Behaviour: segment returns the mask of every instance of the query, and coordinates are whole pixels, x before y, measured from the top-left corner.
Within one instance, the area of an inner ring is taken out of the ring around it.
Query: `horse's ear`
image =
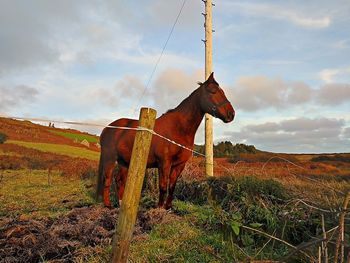
[[[210,93],[214,93],[218,90],[217,89],[218,84],[214,78],[214,73],[212,72],[208,78],[206,82],[206,90],[210,92]]]
[[[214,76],[214,72],[212,72],[208,78],[209,83],[210,82],[215,81]]]
[[[216,81],[214,77],[214,72],[212,72],[206,81],[206,83],[209,83],[207,84],[212,83],[218,85],[219,85]]]

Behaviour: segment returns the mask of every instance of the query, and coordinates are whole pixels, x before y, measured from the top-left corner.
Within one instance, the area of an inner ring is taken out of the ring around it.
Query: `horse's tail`
[[[104,183],[105,179],[104,172],[104,163],[103,150],[101,146],[101,152],[100,156],[99,165],[98,175],[96,189],[96,197],[95,195],[96,201],[99,201],[103,194]]]

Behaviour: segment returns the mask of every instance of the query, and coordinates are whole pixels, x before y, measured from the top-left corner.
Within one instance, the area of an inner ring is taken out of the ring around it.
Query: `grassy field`
[[[151,231],[140,238],[134,238],[130,250],[130,260],[133,262],[237,262],[238,258],[242,257],[241,252],[230,241],[226,240],[220,231],[210,229],[207,225],[203,224],[203,220],[207,220],[208,211],[212,211],[211,206],[203,206],[195,205],[189,202],[175,201],[174,206],[175,214],[165,214],[160,221],[155,223]],[[156,210],[152,213],[161,214],[163,213]]]
[[[55,153],[56,154],[60,154],[72,157],[76,157],[85,158],[91,160],[98,160],[99,158],[99,153],[95,151],[93,151],[79,147],[74,147],[74,146],[58,144],[44,143],[31,142],[12,140],[8,140],[7,143],[10,143],[34,149],[45,152]]]
[[[14,170],[16,171],[7,170],[2,172],[2,180],[0,186],[1,191],[0,198],[0,217],[9,217],[20,216],[23,218],[36,218],[45,216],[56,217],[70,210],[72,207],[88,205],[92,203],[92,198],[85,186],[86,182],[79,179],[69,179],[60,175],[58,172],[53,172],[49,175],[47,170]]]
[[[291,191],[280,183],[270,179],[259,179],[251,177],[233,178],[225,178],[206,181],[180,181],[177,186],[175,203],[171,213],[161,209],[153,209],[157,199],[157,194],[147,179],[142,197],[140,211],[133,239],[131,244],[129,257],[132,262],[237,262],[241,260],[276,260],[289,255],[292,250],[280,242],[259,234],[245,230],[245,226],[259,230],[282,239],[296,246],[321,234],[321,212],[316,209],[310,209],[309,205],[331,211],[339,205],[332,202],[321,203]],[[53,235],[53,240],[60,240],[62,246],[71,246],[65,250],[61,250],[58,258],[65,258],[77,262],[108,262],[112,246],[104,240],[110,240],[116,220],[114,216],[115,210],[105,210],[92,199],[92,178],[82,179],[68,179],[53,171],[49,182],[48,172],[43,170],[20,170],[14,171],[4,170],[2,176],[0,203],[0,230],[5,227],[1,223],[1,219],[13,219],[22,227],[16,229],[18,238],[24,232],[23,240],[28,239],[28,231],[38,239],[48,231]],[[325,214],[326,229],[330,229],[337,224],[336,214]],[[302,255],[298,253],[285,262],[311,262]],[[345,182],[332,182],[331,186],[340,191],[348,189]],[[213,188],[214,205],[207,202],[209,185]],[[317,247],[311,247],[304,251],[313,258],[317,253]],[[41,257],[50,263],[51,255],[43,253]],[[313,188],[312,184],[304,183],[303,188],[308,191]],[[29,230],[23,229],[24,224],[31,224]],[[15,230],[5,228],[8,234]],[[107,235],[108,239],[100,239],[102,235]],[[342,199],[340,194],[336,203]],[[307,205],[300,202],[301,197]],[[93,224],[93,230],[89,230]]]
[[[176,186],[174,205],[171,212],[156,208],[158,195],[156,173],[146,177],[136,225],[130,249],[129,259],[133,262],[241,262],[260,260],[281,260],[285,262],[316,262],[322,233],[321,219],[324,215],[325,229],[329,231],[329,260],[333,263],[334,244],[338,233],[332,229],[338,225],[340,208],[346,194],[350,189],[350,163],[348,154],[336,155],[321,159],[314,159],[318,155],[281,155],[279,159],[272,153],[237,156],[243,159],[215,158],[215,178],[209,179],[204,177],[204,163],[202,158],[191,158]],[[73,262],[109,262],[112,238],[119,210],[105,208],[93,199],[99,156],[98,149],[90,150],[82,146],[74,147],[73,139],[95,142],[95,136],[59,130],[52,133],[46,127],[14,121],[4,121],[2,130],[9,135],[9,140],[0,146],[0,258],[10,262],[54,262],[58,260]],[[350,239],[350,220],[346,216],[345,241]],[[349,246],[345,245],[345,255],[349,254]],[[314,242],[309,247],[301,248],[309,242]],[[112,194],[115,207],[117,202]]]
[[[97,136],[90,135],[88,134],[78,133],[74,133],[66,131],[56,130],[49,130],[50,132],[60,136],[74,140],[76,140],[79,142],[83,141],[84,139],[88,141],[90,143],[96,143],[99,141]]]

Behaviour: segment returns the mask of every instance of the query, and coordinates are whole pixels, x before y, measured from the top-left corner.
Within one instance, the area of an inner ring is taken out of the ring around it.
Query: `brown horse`
[[[213,74],[203,83],[199,83],[200,87],[195,90],[174,109],[170,110],[156,119],[154,130],[155,132],[193,150],[195,134],[206,112],[210,114],[226,123],[231,122],[234,118],[235,113],[231,104],[227,99],[223,91],[215,80]],[[132,148],[135,136],[135,130],[125,130],[110,128],[105,128],[102,132],[100,139],[101,150],[97,191],[97,197],[103,196],[104,206],[111,207],[110,196],[110,189],[112,181],[113,172],[117,164],[119,169],[115,175],[115,179],[118,186],[118,197],[120,202],[122,199],[128,171]],[[158,206],[167,209],[171,208],[174,190],[177,179],[183,170],[186,163],[192,155],[191,151],[180,147],[164,139],[157,136],[153,136],[147,164],[147,168],[158,168],[159,172],[159,201]],[[122,118],[113,122],[108,126],[138,127],[138,120]],[[168,195],[165,202],[165,198],[168,191]]]

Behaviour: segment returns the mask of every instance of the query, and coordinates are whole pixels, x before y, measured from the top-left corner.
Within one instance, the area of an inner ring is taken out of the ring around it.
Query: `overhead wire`
[[[154,75],[156,71],[160,61],[164,53],[170,39],[172,35],[176,25],[182,12],[184,7],[187,0],[184,0],[180,8],[175,20],[173,24],[166,40],[163,47],[161,52],[156,62],[150,75],[143,91],[133,110],[134,110],[134,114],[144,96],[150,85]]]

